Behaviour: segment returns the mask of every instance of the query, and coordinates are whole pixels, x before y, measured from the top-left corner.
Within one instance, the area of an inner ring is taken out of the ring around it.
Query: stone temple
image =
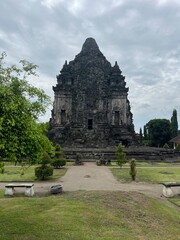
[[[128,95],[128,89],[126,86],[125,78],[121,73],[121,71],[117,63],[112,67],[100,50],[96,42],[93,38],[87,38],[80,53],[76,55],[74,60],[69,62],[65,61],[65,63],[57,78],[57,85],[53,87],[54,95],[54,102],[48,135],[51,140],[55,143],[59,143],[63,147],[71,147],[100,148],[110,146],[116,146],[120,143],[126,146],[134,143],[134,128]]]

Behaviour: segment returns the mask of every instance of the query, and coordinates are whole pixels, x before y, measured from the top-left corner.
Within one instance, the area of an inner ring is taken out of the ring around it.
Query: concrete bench
[[[168,197],[173,197],[174,195],[174,194],[171,188],[174,187],[180,187],[180,182],[165,182],[167,183],[162,183],[163,187],[163,196]]]
[[[33,196],[34,194],[34,187],[33,189],[34,184],[26,183],[20,183],[22,184],[16,183],[13,183],[5,185],[5,195],[8,196],[13,196],[14,194],[14,190],[15,192],[14,188],[25,188],[25,196]]]

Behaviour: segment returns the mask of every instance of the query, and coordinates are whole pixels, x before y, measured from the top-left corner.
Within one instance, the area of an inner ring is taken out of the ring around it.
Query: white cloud
[[[55,7],[60,4],[65,2],[65,0],[42,0],[41,3],[42,5],[47,7],[50,8],[50,9]]]

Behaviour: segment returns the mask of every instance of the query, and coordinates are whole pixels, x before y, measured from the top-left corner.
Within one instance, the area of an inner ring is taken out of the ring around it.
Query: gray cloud
[[[180,21],[180,2],[176,0],[105,0],[94,1],[90,0],[20,0],[16,1],[12,0],[0,1],[1,16],[0,14],[0,51],[7,51],[9,62],[13,63],[17,62],[21,59],[26,59],[39,65],[39,79],[29,80],[35,85],[42,88],[53,98],[52,85],[56,85],[56,77],[63,65],[65,60],[71,61],[80,52],[82,45],[87,37],[91,37],[95,38],[101,50],[112,65],[117,61],[123,73],[126,77],[127,84],[130,89],[129,96],[134,116],[134,122],[137,130],[153,118],[170,118],[175,107],[178,112],[178,118],[180,119],[179,93],[180,85],[180,40],[179,42],[180,30],[178,24]],[[47,121],[50,116],[50,109],[46,115],[43,119]]]

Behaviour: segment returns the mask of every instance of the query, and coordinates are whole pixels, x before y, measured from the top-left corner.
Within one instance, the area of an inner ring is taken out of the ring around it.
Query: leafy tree
[[[144,135],[143,133],[144,137],[144,140],[147,140],[147,129],[145,124],[144,129]]]
[[[52,150],[52,144],[45,135],[43,127],[38,124],[37,121],[39,116],[44,114],[47,106],[50,104],[50,99],[44,92],[44,91],[33,86],[28,83],[27,78],[31,76],[36,76],[36,70],[37,66],[24,60],[20,61],[20,68],[15,65],[7,66],[4,61],[6,54],[2,52],[0,59],[0,140],[1,138],[0,147],[0,153],[1,157],[14,162],[22,162],[34,163],[42,158],[44,151],[51,152]]]
[[[147,130],[148,128],[148,139],[150,143],[151,146],[158,147],[163,147],[165,143],[166,143],[171,139],[170,122],[169,120],[165,119],[152,119],[154,120],[150,120],[146,125]]]
[[[143,138],[142,142],[144,146],[150,146],[151,144],[151,142],[148,138],[147,128],[146,124],[143,128]]]
[[[171,138],[173,138],[177,136],[178,134],[178,127],[177,112],[175,108],[173,111],[173,113],[171,119]]]
[[[123,146],[120,144],[119,144],[116,151],[115,155],[116,157],[116,161],[117,165],[119,165],[121,167],[123,167],[121,166],[127,162],[126,157],[126,155],[123,150]]]

